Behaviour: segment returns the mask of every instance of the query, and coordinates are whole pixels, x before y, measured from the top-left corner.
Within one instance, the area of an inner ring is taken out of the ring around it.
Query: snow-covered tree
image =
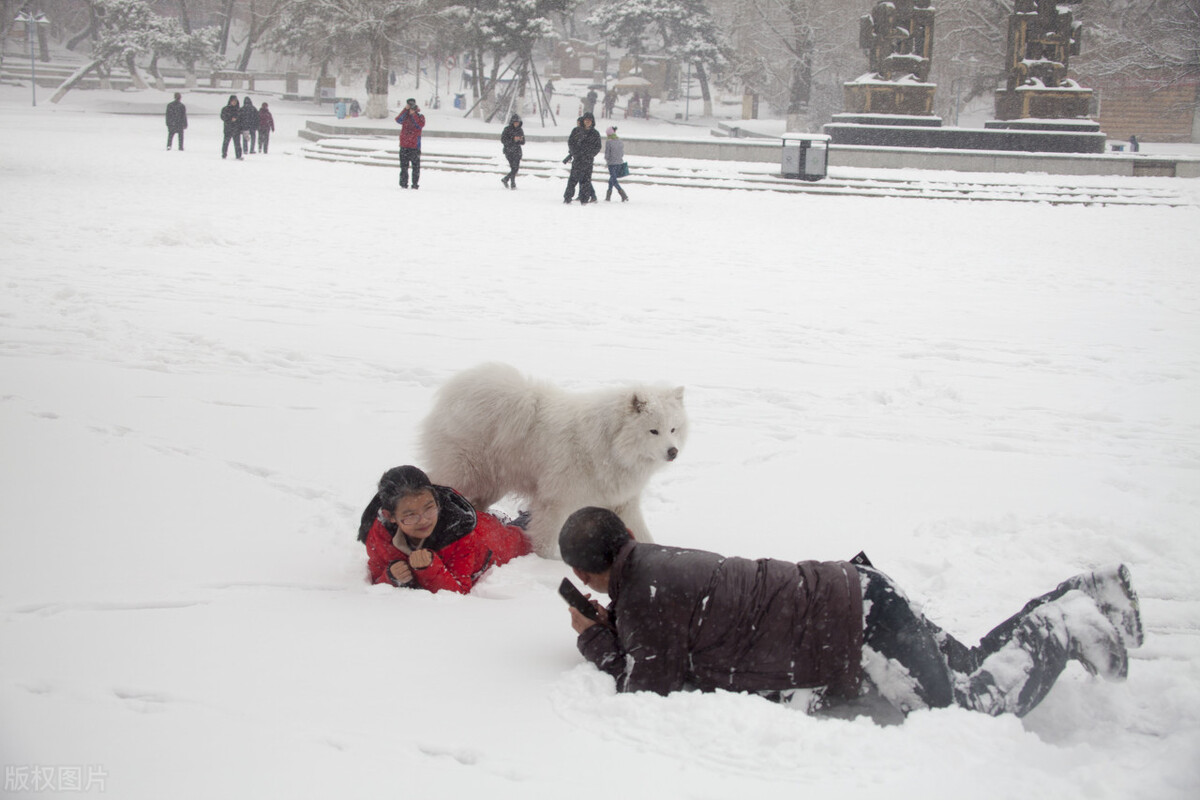
[[[679,62],[692,65],[696,71],[702,94],[704,116],[712,116],[713,110],[708,68],[723,69],[728,63],[728,43],[725,34],[720,31],[711,13],[701,0],[678,0],[664,10],[667,16],[659,23],[665,51]]]
[[[236,70],[243,71],[248,69],[250,60],[255,48],[267,32],[278,23],[280,12],[287,0],[250,0],[246,13],[247,21],[246,35],[241,42],[243,49],[236,66]]]
[[[1084,26],[1084,47],[1079,57],[1072,60],[1072,66],[1085,79],[1103,79],[1122,76],[1142,78],[1164,85],[1200,78],[1200,0],[1094,0],[1076,7],[1076,17]]]
[[[478,98],[494,98],[496,86],[509,62],[520,64],[530,60],[535,46],[543,39],[554,34],[550,15],[567,13],[579,0],[466,0],[450,7],[446,14],[447,24],[438,40],[441,47],[451,52],[467,52],[472,66],[473,90]],[[518,89],[519,94],[524,95],[529,76],[521,72],[518,77],[522,82]]]
[[[718,0],[717,10],[728,27],[734,53],[733,73],[747,88],[759,94],[777,111],[798,118],[807,117],[809,126],[817,125],[842,107],[842,83],[866,71],[867,61],[857,46],[860,16],[871,8],[868,0]]]
[[[1071,59],[1071,74],[1085,87],[1117,77],[1127,77],[1163,86],[1200,77],[1200,0],[1089,0],[1077,3],[1064,0],[1071,7],[1077,21],[1082,23],[1083,44],[1079,55]],[[938,105],[944,114],[958,94],[965,99],[989,96],[1002,81],[1008,33],[1008,20],[1013,11],[1013,0],[937,0],[937,26],[933,80],[946,91],[939,91]]]
[[[280,52],[307,57],[320,66],[322,75],[332,63],[346,68],[365,71],[367,99],[365,114],[371,118],[385,118],[388,114],[389,73],[394,53],[399,50],[419,52],[423,43],[433,37],[441,20],[444,3],[440,0],[288,0],[280,10],[279,23],[264,41],[265,45]]]
[[[625,48],[635,57],[657,50],[664,52],[683,63],[690,63],[696,71],[704,102],[704,114],[711,116],[712,106],[708,70],[723,67],[727,62],[727,41],[704,0],[601,0],[588,19],[588,23],[595,26],[607,40]]]
[[[91,0],[95,21],[92,60],[81,67],[61,85],[51,101],[58,102],[91,71],[98,70],[103,77],[113,66],[122,66],[127,69],[136,88],[147,88],[135,61],[138,56],[159,54],[175,58],[186,64],[216,59],[214,30],[210,28],[188,34],[177,19],[156,15],[144,0]]]
[[[169,17],[157,17],[148,38],[152,57],[147,69],[155,78],[159,89],[165,88],[165,83],[158,71],[157,64],[160,57],[169,58],[183,65],[187,72],[189,85],[195,85],[195,66],[200,63],[216,64],[220,58],[217,48],[217,26],[209,26],[196,31],[187,30],[180,19]]]

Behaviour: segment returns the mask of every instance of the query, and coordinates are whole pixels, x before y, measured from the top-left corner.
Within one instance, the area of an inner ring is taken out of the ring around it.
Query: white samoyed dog
[[[567,516],[583,506],[600,506],[616,512],[640,542],[653,542],[640,509],[640,496],[653,473],[677,457],[689,431],[683,404],[683,387],[644,386],[572,394],[545,382],[530,380],[509,365],[489,363],[461,372],[439,388],[433,409],[422,423],[419,442],[422,463],[434,483],[451,486],[482,511],[510,493],[523,497],[532,516],[528,531],[539,556],[558,557],[558,534]]]

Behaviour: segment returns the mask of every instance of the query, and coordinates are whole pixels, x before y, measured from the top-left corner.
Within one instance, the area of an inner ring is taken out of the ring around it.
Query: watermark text
[[[4,792],[76,792],[81,793],[106,791],[107,772],[102,765],[57,765],[36,764],[32,765],[5,765]]]

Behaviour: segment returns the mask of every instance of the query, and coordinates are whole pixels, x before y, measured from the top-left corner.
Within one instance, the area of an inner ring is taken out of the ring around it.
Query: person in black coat
[[[240,138],[241,127],[239,103],[236,95],[230,95],[227,105],[222,109],[220,116],[223,123],[223,129],[224,137],[222,147],[222,159],[227,157],[228,149],[231,139],[234,144],[236,159],[241,160],[243,156]]]
[[[251,97],[245,96],[239,116],[242,135],[242,145],[243,153],[254,154],[259,126],[259,114],[252,101]]]
[[[579,202],[584,205],[598,200],[591,179],[595,157],[601,150],[603,145],[599,132],[594,128],[595,120],[593,114],[586,112],[579,119],[579,123],[569,136],[568,143],[569,154],[563,163],[572,162],[572,167],[564,197],[564,202],[569,203],[574,199],[575,187],[579,185]]]
[[[1029,713],[1046,695],[1070,660],[1079,661],[1088,672],[1116,681],[1128,676],[1128,649],[1143,645],[1144,632],[1129,570],[1123,564],[1072,577],[1030,602],[970,647],[928,620],[889,577],[869,566],[864,555],[854,563],[728,558],[715,553],[636,542],[614,511],[589,506],[574,513],[563,526],[558,539],[563,560],[587,587],[610,596],[608,608],[592,600],[592,617],[572,605],[571,620],[581,655],[616,680],[618,691],[668,693],[689,688],[759,693],[775,699],[796,701],[796,689],[815,689],[808,699],[809,711],[832,711],[872,696],[891,709],[890,718],[923,708],[956,706],[993,715]]]
[[[166,106],[166,125],[168,129],[168,137],[167,150],[171,150],[174,137],[178,135],[180,152],[184,150],[184,131],[188,125],[187,120],[186,107],[181,101],[181,93],[174,93],[174,100]]]
[[[503,152],[510,166],[510,172],[502,178],[502,182],[508,189],[516,189],[515,179],[518,172],[523,151],[524,137],[522,119],[516,114],[512,114],[509,123],[502,132],[501,139]]]

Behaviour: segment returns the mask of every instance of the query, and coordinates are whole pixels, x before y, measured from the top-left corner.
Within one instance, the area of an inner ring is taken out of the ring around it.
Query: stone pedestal
[[[1077,87],[1046,88],[1037,86],[1019,86],[1011,90],[1004,88],[995,90],[996,120],[1041,119],[1087,119],[1093,91],[1089,89]]]
[[[889,114],[913,116],[932,115],[936,84],[900,81],[858,80],[844,84],[844,105],[846,113],[869,114]]]
[[[1064,153],[1104,153],[1106,137],[1097,124],[1089,120],[1041,120],[987,121],[983,129],[943,128],[939,117],[857,114],[837,114],[823,129],[834,145],[868,147]]]

